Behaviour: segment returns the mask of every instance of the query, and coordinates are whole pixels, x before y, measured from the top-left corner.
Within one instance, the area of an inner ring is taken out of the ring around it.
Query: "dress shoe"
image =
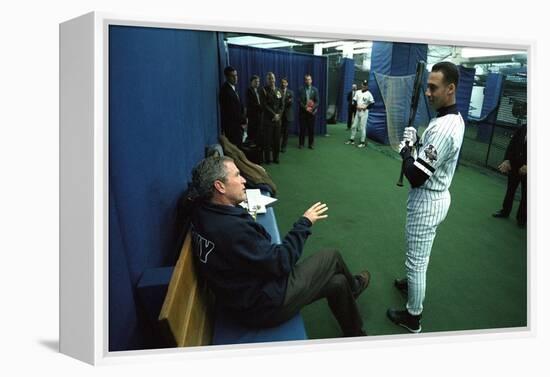
[[[509,214],[507,214],[502,210],[500,210],[492,214],[493,217],[498,218],[508,218],[509,216]]]
[[[354,299],[357,299],[362,292],[367,288],[370,282],[371,278],[370,272],[366,270],[359,273],[360,274],[354,276],[354,278],[356,282],[356,286],[353,292]]]
[[[308,147],[308,148],[313,150],[315,148],[311,145],[309,146]]]
[[[279,160],[277,159],[276,159],[272,161],[274,162],[272,163],[279,164]]]

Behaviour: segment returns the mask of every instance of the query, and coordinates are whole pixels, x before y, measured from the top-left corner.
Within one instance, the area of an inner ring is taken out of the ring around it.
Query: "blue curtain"
[[[457,107],[463,118],[467,123],[469,110],[471,99],[472,90],[474,82],[475,76],[475,68],[467,68],[459,65],[459,68],[460,77],[456,95],[456,99]]]
[[[151,348],[147,325],[136,295],[136,285],[144,269],[166,265],[175,260],[178,252],[181,229],[176,228],[176,203],[187,186],[192,168],[204,154],[204,146],[216,142],[218,133],[219,47],[218,36],[213,32],[118,26],[111,26],[109,32],[109,306],[109,351]]]
[[[494,124],[496,121],[498,107],[499,105],[503,87],[503,82],[504,76],[499,73],[490,73],[487,77],[486,86],[484,90],[484,99],[480,116],[482,120],[478,125],[477,140],[488,143],[490,140]]]
[[[326,56],[320,56],[276,50],[263,49],[229,44],[229,64],[237,69],[239,77],[237,87],[240,98],[245,99],[250,77],[255,74],[260,76],[261,86],[265,85],[265,75],[270,71],[275,74],[278,87],[281,78],[287,77],[289,81],[289,89],[293,90],[297,98],[299,87],[303,86],[303,76],[308,73],[312,75],[313,85],[319,90],[320,102],[316,119],[315,134],[326,134],[327,82],[327,60]],[[295,118],[294,129],[288,131],[297,134],[299,129],[298,114],[298,101],[294,100],[294,107]]]
[[[481,113],[481,118],[485,117],[491,112],[496,109],[499,104],[502,91],[503,81],[503,75],[499,73],[489,73],[487,77],[486,86],[484,90],[484,98]]]
[[[367,124],[367,133],[368,137],[385,144],[389,143],[387,128],[385,106],[377,83],[374,74],[378,73],[390,76],[404,76],[416,73],[416,65],[419,60],[427,60],[428,45],[424,44],[384,42],[374,42],[373,45],[371,59],[371,67],[369,77],[369,90],[374,95],[375,103],[369,112]],[[419,119],[427,116],[426,112],[428,111],[421,101],[415,121]]]
[[[352,86],[354,82],[355,72],[355,67],[354,60],[349,58],[343,58],[341,66],[341,78],[340,85],[338,93],[337,108],[338,114],[338,121],[346,123],[348,118],[348,105],[347,96],[350,91]]]

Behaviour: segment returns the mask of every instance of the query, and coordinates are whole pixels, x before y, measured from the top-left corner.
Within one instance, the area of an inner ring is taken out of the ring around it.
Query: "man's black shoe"
[[[314,146],[311,145],[307,147],[310,149],[314,149]]]
[[[412,333],[420,333],[422,329],[420,323],[421,315],[412,315],[406,310],[387,309],[387,314],[388,318],[394,323],[405,328]]]
[[[506,214],[504,211],[500,210],[492,214],[493,217],[498,218],[508,218],[509,216],[509,214]]]
[[[371,278],[369,271],[365,270],[354,276],[354,278],[356,282],[356,286],[354,290],[353,291],[353,295],[354,299],[357,299],[360,295],[368,286],[370,282]]]
[[[394,284],[395,287],[402,293],[406,295],[408,295],[408,283],[407,278],[402,278],[404,279],[395,279]]]
[[[272,161],[276,164],[279,164],[279,160],[277,159],[276,159]]]

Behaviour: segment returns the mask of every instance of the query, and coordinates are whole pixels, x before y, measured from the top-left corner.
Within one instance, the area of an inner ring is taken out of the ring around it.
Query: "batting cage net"
[[[390,76],[374,72],[375,77],[385,106],[388,138],[390,145],[394,151],[399,152],[398,147],[403,137],[404,128],[407,127],[411,109],[411,101],[415,77],[415,75],[399,76]],[[425,86],[424,84],[421,89],[421,93],[414,124],[417,129],[421,126],[426,126],[429,122],[431,115],[424,96]]]

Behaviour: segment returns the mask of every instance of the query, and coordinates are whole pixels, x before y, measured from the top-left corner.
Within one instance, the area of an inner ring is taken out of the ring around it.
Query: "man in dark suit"
[[[250,80],[250,86],[247,91],[247,113],[248,125],[247,129],[248,137],[257,145],[261,145],[261,128],[262,106],[260,100],[260,94],[258,90],[260,83],[260,79],[258,75],[253,75]]]
[[[508,175],[507,191],[502,205],[502,209],[492,215],[495,217],[500,218],[507,218],[512,209],[515,193],[519,184],[521,183],[521,198],[516,217],[518,226],[525,227],[527,220],[527,130],[527,126],[523,125],[515,132],[511,140],[505,153],[505,160],[499,165],[498,169],[503,173]]]
[[[222,86],[219,95],[222,131],[229,140],[241,149],[244,132],[246,128],[246,118],[244,113],[244,109],[241,103],[238,95],[236,86],[238,78],[237,72],[235,68],[229,66],[224,69],[224,73],[226,80]]]
[[[300,108],[299,115],[300,126],[299,139],[299,149],[303,148],[305,139],[306,131],[308,135],[308,146],[310,149],[314,149],[314,131],[315,117],[319,104],[319,96],[317,88],[312,86],[312,77],[309,73],[304,76],[304,86],[299,89]]]
[[[347,98],[348,106],[348,112],[347,129],[350,131],[353,120],[353,118],[356,113],[357,109],[357,105],[354,100],[355,94],[357,90],[357,85],[353,83],[352,87],[352,91],[348,92]]]
[[[282,97],[280,90],[275,86],[276,80],[274,73],[268,72],[266,76],[266,84],[260,92],[261,94],[261,101],[263,109],[262,126],[264,159],[264,163],[268,164],[272,161],[277,164],[279,163],[280,131],[281,131]]]
[[[282,96],[283,108],[281,128],[281,151],[283,154],[286,150],[287,143],[289,130],[291,129],[294,118],[293,105],[293,91],[288,88],[288,79],[284,77],[281,81],[281,89],[280,89]]]

